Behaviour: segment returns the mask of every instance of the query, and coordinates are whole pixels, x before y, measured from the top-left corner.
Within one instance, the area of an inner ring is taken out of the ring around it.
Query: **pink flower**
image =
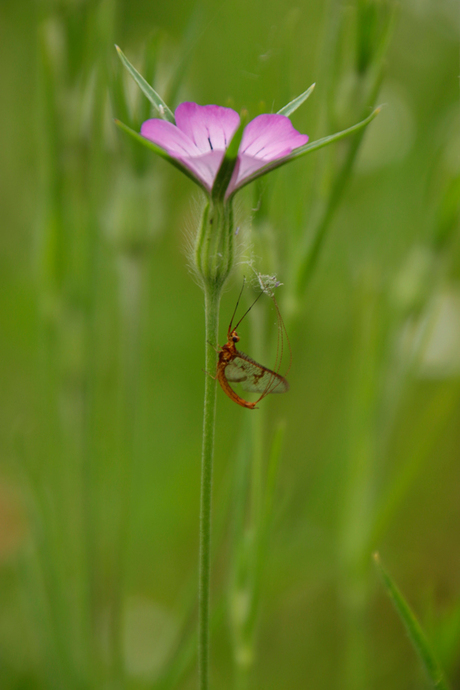
[[[160,119],[151,119],[144,122],[141,128],[141,135],[163,149],[168,155],[190,171],[199,183],[210,193],[228,146],[240,123],[240,118],[237,112],[229,108],[213,105],[201,106],[192,102],[184,102],[178,106],[175,112],[176,124]],[[279,114],[264,114],[255,118],[245,127],[239,148],[237,161],[229,184],[225,194],[226,198],[246,183],[259,170],[269,164],[286,157],[295,149],[305,144],[308,140],[308,136],[297,132],[287,117]]]

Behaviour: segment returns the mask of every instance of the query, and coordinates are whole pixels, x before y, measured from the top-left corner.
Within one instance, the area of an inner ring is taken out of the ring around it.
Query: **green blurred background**
[[[249,109],[250,116],[277,110],[316,81],[316,91],[293,117],[294,126],[313,140],[358,121],[364,113],[353,109],[355,24],[360,10],[377,3],[238,1],[220,3],[123,1],[0,2],[1,102],[0,359],[1,399],[0,452],[0,681],[3,688],[196,688],[195,635],[204,343],[203,296],[188,269],[185,248],[199,216],[199,193],[189,180],[150,153],[137,150],[113,124],[114,115],[136,127],[150,112],[123,72],[112,44],[117,43],[173,107],[185,99]],[[253,666],[248,687],[259,689],[401,690],[431,687],[371,564],[376,549],[419,617],[454,687],[460,687],[460,252],[458,219],[460,160],[458,81],[459,15],[456,0],[404,0],[396,10],[378,102],[386,105],[367,131],[300,304],[291,319],[289,258],[295,233],[306,224],[322,194],[341,151],[322,150],[271,175],[259,205],[258,190],[245,190],[237,207],[245,243],[251,246],[257,271],[277,273],[284,286],[278,294],[294,351],[289,394],[264,403],[264,464],[279,420],[286,424],[262,580]],[[215,465],[212,675],[215,689],[235,688],[231,585],[233,489],[241,436],[250,414],[219,393]],[[223,300],[220,335],[223,340],[245,268],[235,272]],[[241,349],[255,356],[255,348],[249,323],[242,330]],[[125,91],[132,111],[124,113],[117,95]]]

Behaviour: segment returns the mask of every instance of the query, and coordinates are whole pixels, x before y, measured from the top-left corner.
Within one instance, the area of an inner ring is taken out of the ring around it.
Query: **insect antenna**
[[[264,293],[262,292],[260,292],[256,299],[254,301],[251,305],[243,315],[235,326],[233,330],[237,330],[236,329],[255,304]]]
[[[244,276],[242,286],[232,317],[229,326],[228,330],[228,334],[230,334],[232,330],[232,326],[233,320],[235,317],[238,306],[245,286],[245,278]]]
[[[228,335],[239,326],[239,325],[255,304],[264,292],[261,292],[239,320],[235,326],[233,326],[233,320],[235,317],[239,304],[245,285],[245,279],[244,277],[242,287],[235,307],[229,326],[228,331]]]

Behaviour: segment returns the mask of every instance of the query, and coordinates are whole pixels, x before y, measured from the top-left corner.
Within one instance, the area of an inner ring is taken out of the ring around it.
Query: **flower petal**
[[[292,125],[290,121],[286,116],[274,114],[264,114],[257,117],[249,123],[245,129],[239,151],[238,162],[226,193],[227,197],[243,184],[245,180],[258,170],[271,162],[289,155],[295,149],[307,143],[309,136],[300,134]]]
[[[245,129],[242,141],[240,148],[240,152],[252,157],[265,160],[264,164],[284,155],[287,149],[292,150],[305,144],[308,140],[308,136],[300,134],[293,126],[288,117],[276,114],[264,114],[257,117],[249,123]]]
[[[170,122],[154,118],[156,119],[150,119],[144,122],[141,127],[141,135],[150,140],[165,150],[172,156],[176,158],[186,155],[194,156],[198,153],[194,144],[183,132]]]
[[[281,149],[276,157],[264,159],[265,158],[256,158],[245,154],[239,154],[239,165],[236,179],[233,175],[236,182],[235,186],[239,186],[242,181],[258,170],[274,160],[289,155],[292,150],[290,146],[282,150]]]
[[[210,192],[228,146],[240,123],[240,117],[234,110],[216,105],[201,106],[192,102],[184,102],[178,106],[175,112],[176,125],[159,119],[151,119],[144,122],[141,128],[141,135],[153,142],[189,169],[201,184]],[[257,117],[248,124],[244,131],[238,154],[238,160],[226,193],[227,197],[239,187],[258,170],[268,164],[289,155],[295,149],[305,144],[309,137],[296,131],[287,117],[279,114],[265,114]]]
[[[178,129],[188,136],[198,149],[197,153],[206,154],[213,150],[225,151],[239,125],[240,119],[238,113],[230,108],[214,105],[201,106],[191,102],[185,102],[176,107],[175,116]]]
[[[199,179],[209,192],[211,192],[215,178],[220,167],[224,155],[224,151],[213,150],[206,153],[207,154],[188,156],[186,155],[177,157],[179,161],[189,169],[197,179]]]

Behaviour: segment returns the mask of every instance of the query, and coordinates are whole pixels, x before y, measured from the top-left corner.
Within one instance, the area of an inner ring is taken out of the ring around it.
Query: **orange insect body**
[[[216,376],[224,392],[236,403],[248,409],[256,409],[257,403],[270,393],[282,393],[289,390],[289,384],[283,376],[259,364],[243,353],[236,349],[236,344],[240,339],[235,328],[231,327],[233,320],[239,300],[238,300],[235,311],[229,326],[227,336],[227,343],[218,350],[219,354]],[[240,397],[232,388],[229,382],[239,382],[245,391],[261,393],[260,397],[254,402],[247,401]],[[278,318],[281,319],[278,311]],[[237,325],[241,323],[241,318]]]

